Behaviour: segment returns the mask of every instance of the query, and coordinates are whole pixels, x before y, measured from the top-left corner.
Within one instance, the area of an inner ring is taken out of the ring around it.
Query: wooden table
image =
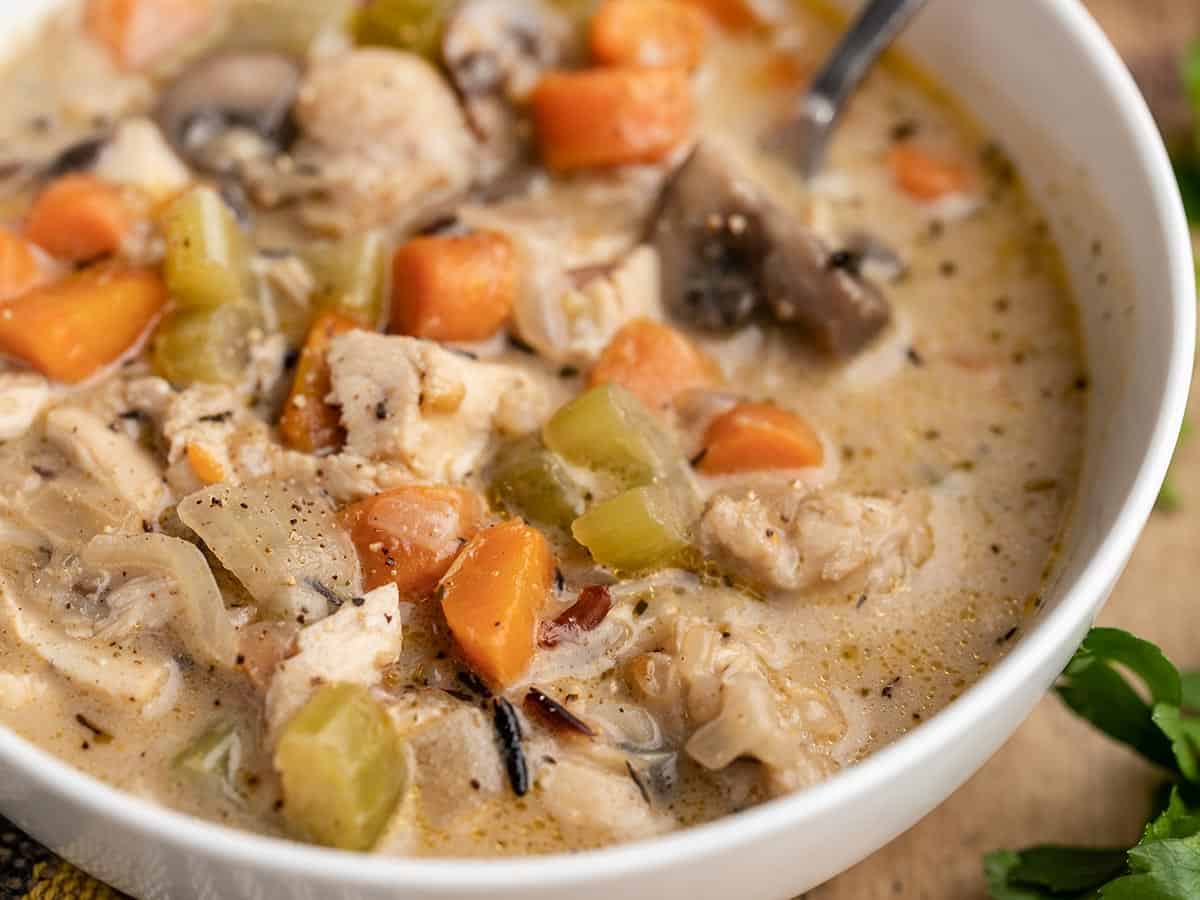
[[[929,817],[858,867],[807,895],[806,900],[978,900],[987,896],[981,878],[981,855],[988,850],[1048,841],[1099,845],[1130,844],[1140,832],[1155,779],[1151,769],[1076,720],[1049,697],[987,766]],[[1100,622],[1125,628],[1158,643],[1179,663],[1200,668],[1200,438],[1186,443],[1177,454],[1172,477],[1184,501],[1178,513],[1155,515]],[[1188,109],[1180,99],[1174,66],[1184,45],[1200,36],[1200,0],[1089,0],[1092,8],[1139,78],[1165,131],[1174,138],[1188,129]],[[1200,383],[1191,401],[1191,421],[1200,423]]]

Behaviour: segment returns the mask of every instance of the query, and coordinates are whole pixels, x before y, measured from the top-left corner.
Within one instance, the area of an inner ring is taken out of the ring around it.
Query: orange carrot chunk
[[[345,508],[339,516],[356,546],[368,590],[394,581],[402,595],[426,596],[432,593],[466,542],[477,535],[485,506],[478,494],[465,488],[415,485],[401,487],[375,495]]]
[[[685,336],[669,326],[647,319],[635,319],[621,328],[606,347],[589,374],[588,383],[590,387],[608,383],[617,384],[627,389],[653,410],[671,402],[679,393],[694,388],[710,387],[721,382],[721,373],[715,362],[698,348]]]
[[[85,28],[91,37],[106,48],[119,66],[128,70],[138,70],[158,61],[171,50],[187,39],[200,34],[212,22],[213,10],[212,0],[89,0],[85,14]]]
[[[226,476],[223,466],[218,458],[201,444],[193,443],[188,443],[185,448],[186,457],[190,467],[198,479],[205,485],[212,485],[217,484],[225,480]]]
[[[358,322],[336,313],[328,313],[319,317],[312,325],[299,358],[292,386],[279,423],[281,435],[285,445],[308,454],[339,449],[345,437],[340,421],[340,411],[325,400],[331,390],[331,376],[327,358],[327,350],[332,339],[338,335],[362,327]]]
[[[518,520],[510,520],[479,533],[466,547],[442,581],[442,608],[448,625],[467,663],[481,675],[500,686],[511,684],[525,671],[533,655],[538,613],[551,589],[553,578],[553,561],[549,545],[541,533]]]
[[[720,475],[762,470],[794,469],[822,464],[824,453],[820,440],[805,420],[793,413],[768,403],[742,403],[715,419],[707,429],[702,457],[696,467],[705,475]]]
[[[675,0],[605,0],[594,15],[590,25],[589,40],[591,54],[594,60],[605,65],[652,67],[673,66],[694,69],[703,61],[708,35],[708,24],[703,12]]]
[[[69,174],[52,183],[35,201],[26,222],[25,236],[55,257],[76,262],[89,260],[118,251],[135,223],[116,187],[94,176],[85,174]]]
[[[166,289],[158,273],[147,269],[121,269],[108,266],[96,266],[26,293],[0,305],[0,351],[21,359],[53,379],[70,383],[82,381],[103,366],[113,362],[130,350],[148,331],[167,301]]]
[[[958,163],[937,159],[908,143],[898,143],[889,150],[887,157],[887,165],[896,184],[911,197],[922,202],[935,201],[945,196],[966,191],[971,183],[970,173],[966,167]]]
[[[520,274],[517,255],[509,239],[500,233],[481,232],[467,235],[421,237],[410,241],[398,248],[393,258],[393,281],[390,332],[441,341],[479,341],[490,337],[498,331],[510,314],[520,286]]]
[[[531,97],[531,112],[541,156],[548,167],[562,171],[594,167],[608,167],[660,161],[687,138],[692,119],[692,106],[687,71],[681,67],[659,68],[614,67],[572,72],[549,73],[540,80]]]
[[[34,252],[26,241],[7,229],[0,228],[0,301],[15,297],[33,288],[43,280],[43,275]]]

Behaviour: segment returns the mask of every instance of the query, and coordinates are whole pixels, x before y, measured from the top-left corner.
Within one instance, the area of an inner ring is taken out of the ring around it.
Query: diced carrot
[[[160,275],[150,269],[124,269],[106,265],[93,267],[0,304],[0,351],[20,358],[51,378],[70,383],[79,382],[126,353],[146,335],[167,301],[167,293]]]
[[[703,455],[696,467],[705,475],[720,475],[761,470],[802,468],[821,464],[824,456],[823,447],[818,437],[805,420],[793,413],[768,403],[742,403],[717,418],[708,428],[705,437]]]
[[[7,229],[0,228],[0,301],[15,297],[33,288],[43,280],[43,274],[33,250],[25,240]]]
[[[492,231],[466,235],[420,237],[403,244],[394,254],[390,328],[392,332],[440,341],[483,341],[497,332],[509,316],[518,294],[520,283],[518,258],[510,239]]]
[[[394,581],[402,595],[423,596],[431,594],[467,541],[477,535],[485,506],[478,494],[465,488],[414,485],[396,488],[365,499],[342,510],[340,518],[356,546],[368,590]]]
[[[531,96],[531,112],[542,160],[551,168],[562,171],[594,167],[608,167],[660,161],[686,139],[692,122],[692,105],[687,70],[678,67],[662,68],[611,67],[572,72],[549,73],[540,80]]]
[[[708,38],[708,24],[702,11],[675,0],[605,0],[594,15],[590,25],[589,40],[591,54],[594,60],[605,65],[622,65],[648,67],[673,66],[694,69],[702,62]]]
[[[684,0],[707,13],[720,27],[732,32],[743,32],[759,30],[769,25],[771,20],[764,12],[764,0]]]
[[[682,334],[669,326],[647,319],[635,319],[621,328],[606,347],[589,374],[589,387],[612,382],[625,387],[653,410],[668,404],[679,394],[686,390],[713,386],[721,381],[721,373],[715,362]]]
[[[331,391],[331,376],[327,356],[328,347],[334,336],[363,327],[354,320],[336,313],[326,313],[318,318],[311,326],[298,361],[292,386],[281,416],[279,425],[284,444],[308,454],[339,449],[346,438],[340,422],[340,411],[325,400]]]
[[[966,191],[971,183],[970,171],[959,163],[934,158],[906,141],[893,145],[887,154],[887,165],[896,184],[906,193],[918,201],[929,202],[937,200],[944,196]]]
[[[85,26],[91,37],[106,48],[120,67],[130,70],[141,69],[161,59],[164,55],[187,39],[200,34],[213,21],[213,0],[89,0],[85,15]]]
[[[785,50],[769,53],[763,60],[757,72],[757,84],[768,89],[789,89],[794,90],[808,82],[812,74],[812,67],[794,52]]]
[[[442,608],[448,625],[465,659],[480,675],[501,686],[511,684],[525,671],[533,655],[538,613],[551,589],[553,577],[553,559],[548,543],[541,533],[518,520],[510,520],[481,532],[468,544],[442,581]]]
[[[187,443],[185,450],[186,457],[192,471],[201,482],[206,485],[217,484],[225,480],[226,474],[223,466],[218,458],[210,451],[200,444],[194,443]]]
[[[118,251],[135,223],[116,187],[92,175],[75,173],[61,177],[39,195],[29,213],[25,228],[25,236],[52,255],[70,261],[85,261]]]

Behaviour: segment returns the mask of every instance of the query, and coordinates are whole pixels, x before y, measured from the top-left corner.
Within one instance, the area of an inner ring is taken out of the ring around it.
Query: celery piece
[[[361,685],[333,684],[321,687],[286,725],[276,747],[274,762],[281,779],[284,800],[283,817],[296,831],[321,843],[342,849],[364,851],[372,847],[386,826],[404,790],[405,774],[401,743],[387,712]]]
[[[454,0],[370,0],[357,14],[353,27],[355,41],[360,45],[386,46],[414,52],[434,62],[440,58],[440,41],[445,21],[455,5]]]
[[[682,454],[671,437],[643,404],[626,389],[607,383],[589,390],[557,411],[544,426],[543,437],[546,446],[572,463],[614,474],[625,486],[632,487],[647,484],[660,478],[674,476],[683,462]]]
[[[181,308],[211,308],[233,301],[244,301],[252,295],[253,285],[250,274],[246,240],[232,212],[216,191],[208,187],[197,187],[175,200],[164,217],[163,226],[166,244],[164,271],[168,289]]]
[[[573,523],[572,532],[577,541],[588,549],[596,562],[624,572],[636,572],[668,566],[680,562],[690,543],[689,527],[690,513],[681,507],[676,490],[669,484],[656,484],[632,489],[596,505]]]
[[[350,21],[353,0],[236,0],[231,9],[225,44],[230,48],[271,50],[298,57],[306,56],[316,38],[325,31],[344,28]]]
[[[161,376],[179,386],[195,383],[235,384],[242,380],[249,357],[249,334],[259,323],[256,311],[247,305],[236,303],[208,309],[203,308],[179,310],[168,316],[156,332],[153,348],[155,368]]]
[[[208,731],[182,751],[174,760],[175,770],[214,785],[231,798],[239,797],[237,778],[241,767],[242,751],[241,737],[234,724],[225,723],[217,726]]]
[[[573,521],[584,512],[583,490],[574,481],[559,457],[545,448],[536,438],[516,441],[502,448],[490,470],[488,496],[492,504],[536,524],[569,530]]]
[[[338,243],[317,247],[309,252],[308,257],[316,283],[312,306],[316,313],[336,312],[354,320],[369,328],[378,327],[382,316],[385,298],[387,267],[387,242],[382,232],[374,231],[352,237]]]

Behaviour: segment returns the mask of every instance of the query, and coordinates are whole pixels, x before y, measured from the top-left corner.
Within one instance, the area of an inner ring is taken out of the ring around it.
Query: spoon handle
[[[825,64],[812,81],[809,93],[820,96],[836,110],[840,110],[847,98],[857,87],[883,51],[887,48],[928,0],[869,0]]]
[[[797,123],[804,127],[793,130],[790,153],[808,178],[814,176],[823,164],[826,144],[847,100],[882,53],[893,41],[928,0],[870,0],[863,8],[829,58],[815,76],[801,103]],[[783,134],[784,144],[789,143]]]

